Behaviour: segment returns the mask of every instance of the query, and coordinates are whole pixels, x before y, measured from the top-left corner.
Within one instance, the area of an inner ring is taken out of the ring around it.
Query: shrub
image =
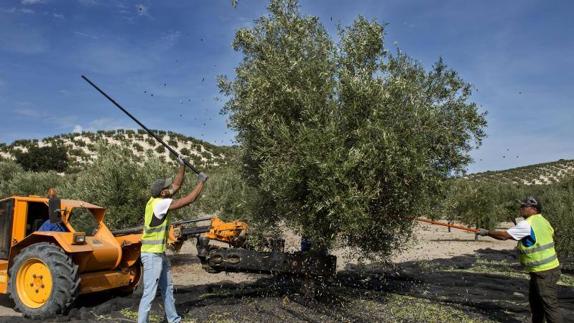
[[[123,228],[137,225],[142,223],[145,206],[149,197],[149,187],[156,178],[174,176],[174,167],[159,162],[157,158],[151,158],[144,161],[142,165],[137,164],[138,160],[129,149],[116,146],[110,146],[98,145],[98,156],[93,165],[77,175],[75,179],[64,184],[60,192],[62,197],[79,199],[102,206],[107,208],[106,222],[113,228]]]
[[[187,148],[185,147],[181,149],[180,152],[181,154],[185,156],[189,156],[191,155],[191,151]]]
[[[29,171],[25,172],[17,172],[6,184],[3,195],[31,195],[46,196],[49,188],[60,187],[66,180],[66,178],[53,171],[43,172],[34,172]]]
[[[68,156],[66,147],[60,145],[56,146],[51,146],[40,147],[34,146],[30,147],[27,152],[18,152],[15,154],[16,160],[25,170],[35,171],[36,172],[53,170],[57,172],[63,172],[67,169],[68,163]]]
[[[135,142],[132,146],[133,146],[135,150],[139,152],[143,152],[144,148],[139,143]]]

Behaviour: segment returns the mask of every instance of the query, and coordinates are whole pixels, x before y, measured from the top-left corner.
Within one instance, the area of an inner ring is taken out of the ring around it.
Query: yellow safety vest
[[[147,203],[145,211],[145,215],[144,230],[142,237],[142,241],[141,252],[150,253],[161,253],[165,252],[168,235],[169,221],[167,213],[165,216],[166,217],[160,225],[154,227],[150,227],[151,222],[154,215],[153,214],[154,206],[163,198],[154,198],[152,197]]]
[[[559,267],[559,263],[554,246],[554,242],[553,238],[554,230],[548,221],[540,214],[536,214],[528,217],[526,220],[530,225],[536,241],[532,246],[526,247],[520,240],[518,243],[518,249],[520,253],[520,262],[525,267],[528,272],[538,272],[553,269]]]

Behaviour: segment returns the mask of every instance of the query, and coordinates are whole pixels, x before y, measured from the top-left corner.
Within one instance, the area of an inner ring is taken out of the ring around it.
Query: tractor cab
[[[0,200],[0,259],[8,259],[10,248],[13,242],[18,242],[31,235],[36,232],[55,231],[53,230],[41,230],[42,225],[50,219],[49,223],[55,223],[60,222],[59,226],[63,229],[57,231],[83,233],[87,236],[94,236],[100,228],[101,219],[103,219],[104,213],[104,209],[95,205],[79,201],[71,200],[61,200],[57,198],[51,198],[49,199],[37,196],[30,196],[24,197],[15,196]]]

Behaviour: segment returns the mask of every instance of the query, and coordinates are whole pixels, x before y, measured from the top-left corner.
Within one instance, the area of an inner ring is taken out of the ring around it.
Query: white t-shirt
[[[512,238],[516,240],[520,240],[526,237],[531,235],[531,227],[529,223],[525,220],[522,220],[514,226],[508,229],[507,231],[510,236],[512,236]]]
[[[165,217],[173,200],[168,198],[165,198],[156,203],[153,209],[154,216],[158,219],[161,220]]]

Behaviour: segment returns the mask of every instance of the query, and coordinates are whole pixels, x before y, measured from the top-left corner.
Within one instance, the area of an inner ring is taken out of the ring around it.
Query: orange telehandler
[[[44,318],[65,312],[79,295],[114,289],[122,293],[128,293],[137,287],[142,271],[139,260],[141,243],[139,234],[134,234],[115,237],[103,222],[105,209],[83,201],[51,199],[37,196],[13,196],[0,200],[0,293],[8,294],[15,304],[17,310],[32,318]],[[44,221],[50,218],[50,214],[59,216],[68,232],[49,232],[37,231]]]

